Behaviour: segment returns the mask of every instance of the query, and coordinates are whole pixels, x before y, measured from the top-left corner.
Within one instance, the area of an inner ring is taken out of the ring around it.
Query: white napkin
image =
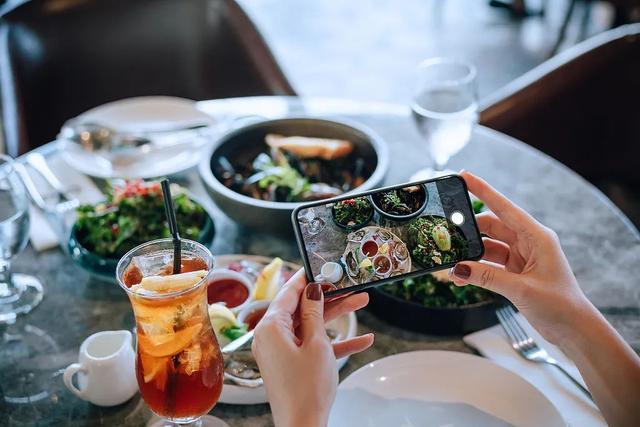
[[[65,186],[71,190],[71,195],[78,198],[81,203],[95,203],[104,199],[104,196],[91,179],[68,166],[57,153],[47,157],[47,163],[52,171]],[[60,244],[59,234],[55,232],[50,222],[56,219],[50,218],[32,204],[30,210],[30,239],[33,246],[38,252],[53,248]],[[26,168],[39,191],[45,199],[51,200],[51,195],[55,194],[52,189],[33,167],[27,165]],[[71,228],[75,215],[71,212],[65,216],[66,227]]]
[[[590,399],[555,367],[527,361],[518,354],[511,346],[505,333],[500,325],[496,326],[467,335],[462,339],[465,343],[489,359],[521,376],[545,395],[555,406],[570,426],[603,426],[607,425],[600,412]],[[530,325],[522,315],[518,313],[518,319],[534,340],[543,348],[564,368],[583,384],[585,384],[575,365],[555,346],[544,340]]]

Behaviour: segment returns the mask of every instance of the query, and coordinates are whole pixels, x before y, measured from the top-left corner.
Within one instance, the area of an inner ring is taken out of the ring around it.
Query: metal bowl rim
[[[216,178],[211,169],[211,159],[215,151],[230,139],[249,130],[261,127],[267,124],[276,124],[280,122],[301,121],[310,121],[321,122],[326,124],[337,125],[352,131],[356,131],[365,135],[372,147],[377,157],[377,165],[370,177],[361,185],[344,195],[346,195],[361,191],[366,191],[372,189],[376,182],[382,182],[389,166],[389,149],[385,141],[376,133],[368,127],[350,120],[342,119],[338,120],[304,116],[295,116],[283,118],[266,120],[246,125],[230,131],[221,136],[218,141],[209,151],[198,167],[200,175],[207,187],[220,195],[239,203],[260,208],[283,211],[291,211],[304,202],[276,202],[260,200],[238,193],[225,186]]]

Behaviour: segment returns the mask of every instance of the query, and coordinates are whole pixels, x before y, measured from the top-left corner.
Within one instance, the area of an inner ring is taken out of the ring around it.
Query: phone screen
[[[468,193],[463,179],[455,175],[451,175],[431,180],[401,185],[303,205],[294,210],[292,218],[308,279],[332,283],[333,287],[327,290],[327,295],[360,290],[369,286],[382,284],[410,276],[452,267],[459,261],[480,259],[483,254],[482,240],[476,224]]]

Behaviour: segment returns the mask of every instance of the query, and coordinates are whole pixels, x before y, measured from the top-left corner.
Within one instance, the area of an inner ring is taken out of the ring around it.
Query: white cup
[[[81,345],[79,352],[79,363],[73,363],[65,369],[63,377],[65,386],[78,397],[99,406],[114,406],[125,402],[135,395],[138,390],[135,369],[135,354],[132,344],[132,336],[130,332],[125,330],[99,332],[88,337]],[[78,388],[73,384],[73,377],[77,373]]]
[[[343,271],[341,265],[335,262],[327,262],[321,266],[320,274],[316,275],[314,279],[319,282],[324,282],[337,283],[341,279],[343,275]]]

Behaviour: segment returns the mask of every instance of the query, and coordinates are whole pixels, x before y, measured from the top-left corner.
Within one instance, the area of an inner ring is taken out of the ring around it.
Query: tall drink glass
[[[173,244],[171,239],[160,239],[145,243],[131,250],[119,261],[116,272],[117,280],[130,299],[136,319],[137,331],[137,346],[136,375],[141,395],[152,411],[167,422],[183,425],[201,425],[201,417],[212,409],[218,401],[223,385],[223,359],[208,316],[206,295],[208,278],[214,264],[214,257],[207,248],[194,241],[182,240],[182,272],[205,270],[209,271],[199,282],[185,289],[165,292],[143,292],[130,288],[146,277],[171,273],[173,262]]]

